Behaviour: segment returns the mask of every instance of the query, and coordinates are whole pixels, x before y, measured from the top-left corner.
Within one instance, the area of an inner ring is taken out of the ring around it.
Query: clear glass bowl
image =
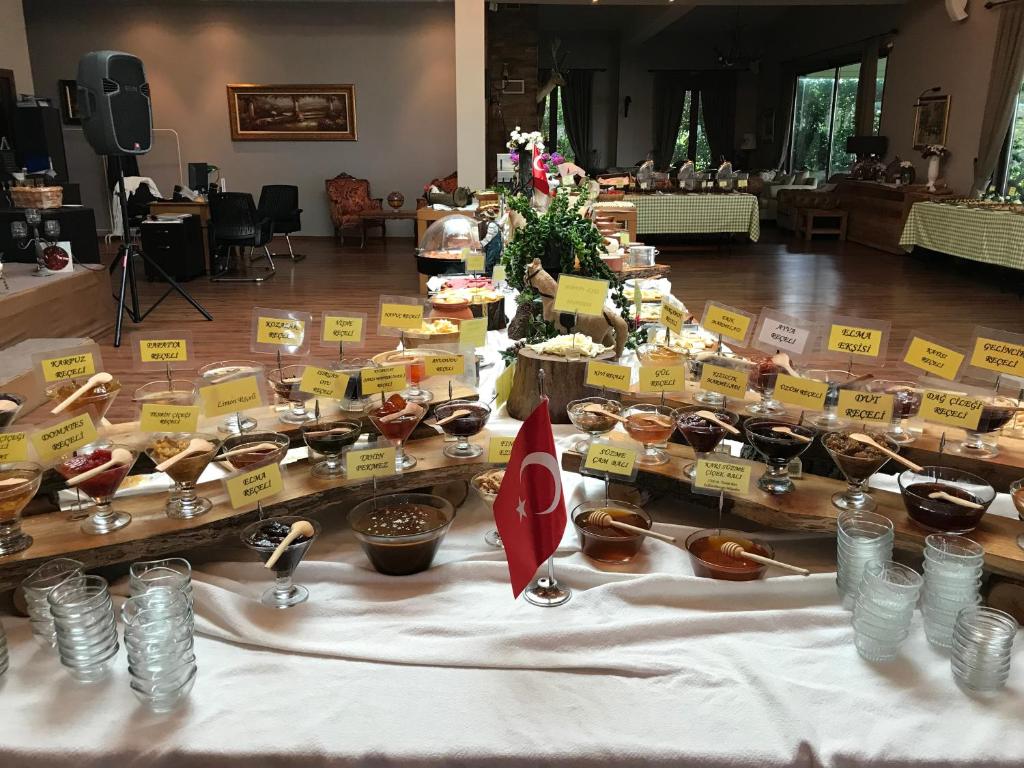
[[[354,507],[347,516],[353,532],[374,568],[380,573],[397,576],[418,573],[429,568],[455,516],[455,508],[443,497],[422,493],[396,493],[367,500]]]
[[[995,491],[985,480],[971,473],[951,467],[925,466],[920,473],[908,469],[900,474],[898,481],[905,508],[910,518],[919,525],[930,530],[954,533],[967,533],[976,527],[995,498]],[[980,505],[977,509],[965,507],[941,498],[929,498],[930,494],[942,491]]]
[[[594,511],[607,511],[616,520],[649,530],[652,526],[652,518],[641,508],[626,502],[608,499],[584,501],[573,509],[571,517],[580,545],[582,553],[587,557],[600,562],[615,563],[629,562],[639,553],[646,537],[626,531],[619,530],[611,526],[601,527],[587,523],[586,518]]]
[[[43,469],[41,465],[31,462],[0,463],[0,558],[27,549],[34,543],[32,537],[22,531],[21,524],[22,512],[31,501],[40,487]]]
[[[167,468],[166,473],[175,484],[165,509],[168,517],[178,519],[190,519],[209,512],[212,508],[212,503],[208,498],[197,496],[197,481],[221,447],[221,437],[208,433],[154,433],[150,438],[150,445],[146,448],[146,453],[154,464],[158,465],[185,450],[193,439],[205,440],[211,447],[207,450],[189,455]]]

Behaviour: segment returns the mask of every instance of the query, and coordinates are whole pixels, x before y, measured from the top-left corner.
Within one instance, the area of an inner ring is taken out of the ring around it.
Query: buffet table
[[[11,668],[1,679],[0,764],[6,768],[57,766],[106,768],[113,765],[205,766],[258,765],[547,766],[642,765],[659,766],[1018,766],[1024,747],[1019,721],[1024,701],[1024,666],[1018,652],[1007,688],[986,700],[970,698],[953,683],[948,656],[927,645],[919,612],[895,662],[868,664],[855,650],[849,612],[840,607],[835,580],[835,537],[829,533],[767,533],[780,558],[812,569],[810,577],[776,575],[759,582],[721,582],[695,577],[684,550],[652,540],[630,564],[609,567],[583,557],[570,522],[556,556],[558,578],[575,591],[568,604],[548,610],[512,598],[504,555],[483,542],[494,521],[478,495],[469,493],[430,571],[394,578],[373,572],[345,522],[345,503],[321,504],[314,515],[325,528],[295,575],[312,592],[309,602],[282,612],[257,602],[271,575],[239,544],[192,551],[198,680],[186,703],[167,715],[151,714],[131,694],[123,649],[112,677],[91,686],[74,683],[52,654],[33,642],[27,620],[0,614],[11,648]],[[691,530],[717,524],[716,513],[668,494],[643,505],[662,531],[683,540]],[[567,509],[604,493],[601,481],[563,472]],[[520,426],[500,409],[489,421],[487,435],[512,435]],[[558,452],[563,455],[580,435],[571,426],[554,426]],[[503,331],[489,331],[485,356],[491,362],[508,342]],[[483,370],[480,397],[489,400],[501,364]],[[989,512],[1015,517],[1004,494]],[[754,531],[758,526],[726,515],[721,524]],[[428,443],[410,443],[409,452],[424,460]],[[891,492],[894,479],[876,475],[872,483]],[[201,488],[217,502],[225,495],[218,485]],[[154,497],[150,515],[162,515],[163,495]],[[128,592],[123,578],[113,585],[117,596]]]
[[[1024,215],[1008,211],[990,210],[929,202],[919,202],[912,206],[900,239],[900,245],[908,251],[917,246],[966,259],[1024,271]]]
[[[746,234],[753,243],[760,237],[760,224],[758,202],[756,195],[744,193],[691,193],[687,194],[664,194],[626,195],[624,200],[635,204],[637,212],[637,232],[639,236],[650,234]]]

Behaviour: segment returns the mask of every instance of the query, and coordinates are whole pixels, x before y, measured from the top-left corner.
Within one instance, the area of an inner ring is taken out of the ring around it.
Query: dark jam
[[[784,433],[774,431],[774,427],[786,427],[796,433],[810,438],[814,438],[815,432],[809,428],[782,421],[775,422],[762,422],[752,425],[748,423],[746,427],[750,440],[754,447],[769,459],[781,462],[787,462],[800,455],[811,444],[795,437]]]
[[[689,551],[693,556],[692,565],[696,575],[715,579],[739,581],[757,579],[763,572],[766,566],[749,560],[733,557],[722,552],[721,545],[727,542],[739,543],[746,551],[766,557],[773,557],[771,551],[756,542],[728,536],[712,535],[696,539],[689,545]]]
[[[630,561],[639,551],[643,542],[643,536],[609,526],[605,527],[588,522],[591,513],[608,512],[615,521],[646,529],[652,527],[647,519],[634,512],[614,507],[605,507],[600,509],[583,511],[574,518],[578,530],[582,554],[597,561],[614,563]]]
[[[375,569],[387,575],[407,575],[423,571],[429,568],[440,544],[445,525],[449,522],[448,516],[441,510],[429,506],[411,503],[403,503],[379,507],[369,512],[353,525],[354,529],[366,536],[375,537],[372,541],[360,540],[365,552]],[[409,536],[412,540],[402,540]]]
[[[260,556],[263,562],[267,562],[275,549],[290,532],[290,526],[275,520],[269,520],[262,525],[248,537],[247,543],[254,547],[260,548]],[[300,535],[287,547],[271,569],[277,574],[290,573],[297,567],[311,538]]]
[[[581,431],[593,434],[602,434],[613,430],[617,422],[611,415],[585,410],[590,403],[585,402],[574,405],[570,413],[573,424]],[[594,403],[609,413],[619,414],[621,409],[617,402],[607,401]]]
[[[458,410],[468,410],[470,413],[441,425],[445,433],[458,437],[471,437],[477,434],[484,428],[490,412],[486,407],[470,403],[459,403],[459,404],[438,406],[435,410],[435,417],[439,420],[446,418]]]
[[[117,465],[75,486],[94,499],[111,497],[115,493],[130,470],[130,464]],[[104,449],[99,449],[87,455],[81,455],[73,457],[58,465],[56,469],[64,478],[68,479],[100,466],[111,460],[111,451]]]
[[[983,434],[997,431],[1007,424],[1013,418],[1015,411],[1015,406],[1012,405],[1002,406],[991,404],[984,404],[981,410],[978,426],[976,431]]]
[[[256,450],[231,456],[226,459],[234,468],[239,469],[258,464],[265,461],[273,455],[284,453],[280,447],[269,448]],[[233,446],[228,450],[233,450],[244,448],[247,443],[243,443]],[[259,440],[249,444],[265,441]]]
[[[889,460],[889,456],[869,445],[853,440],[847,433],[835,432],[823,436],[823,444],[830,452],[837,465],[847,478],[855,482],[867,479]],[[867,434],[879,444],[894,450],[897,448],[880,432],[868,432]]]
[[[912,418],[918,414],[922,401],[922,393],[906,387],[892,387],[887,393],[893,396],[893,416],[900,419],[905,419]]]
[[[769,358],[762,358],[751,370],[748,379],[748,385],[754,391],[761,394],[774,391],[779,370],[778,366]]]
[[[676,425],[680,433],[696,453],[708,453],[713,451],[725,436],[726,430],[721,426],[692,412],[681,414],[676,421]],[[732,415],[724,411],[714,411],[713,414],[718,418],[727,423],[733,420]]]
[[[316,452],[328,456],[340,455],[344,448],[356,442],[361,434],[361,426],[335,422],[308,427],[304,434],[306,444]],[[334,432],[330,431],[335,428],[348,428],[347,431]],[[315,434],[322,431],[324,434]]]
[[[975,528],[985,513],[985,508],[972,509],[941,498],[934,499],[928,498],[930,494],[941,491],[957,498],[983,505],[982,500],[965,490],[954,485],[940,482],[914,483],[904,488],[902,497],[909,516],[915,521],[924,526],[936,530],[950,532],[963,532]]]

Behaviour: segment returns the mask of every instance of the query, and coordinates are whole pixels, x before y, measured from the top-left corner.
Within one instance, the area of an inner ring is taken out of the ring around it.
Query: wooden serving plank
[[[200,486],[200,494],[213,501],[213,510],[189,521],[168,518],[163,510],[168,496],[162,493],[128,497],[115,501],[115,508],[132,514],[133,522],[119,530],[101,537],[80,532],[81,521],[71,521],[67,512],[43,514],[24,519],[21,526],[34,540],[33,546],[19,553],[0,558],[0,592],[15,586],[38,566],[51,558],[65,556],[79,560],[90,568],[156,557],[207,545],[237,533],[258,517],[255,508],[237,510],[231,507],[222,485],[217,482]],[[362,500],[372,495],[372,483],[322,480],[311,476],[308,462],[300,461],[282,467],[285,489],[281,494],[263,505],[265,511],[274,514],[310,514],[332,504]],[[378,479],[378,493],[388,493],[467,480],[487,467],[486,450],[482,457],[466,460],[451,459],[443,455],[444,437],[439,436],[411,444],[406,450],[419,460],[414,468],[394,476]],[[486,446],[490,434],[486,430],[472,440]]]
[[[953,427],[945,428],[930,424],[923,424],[923,433],[913,443],[900,447],[900,453],[919,465],[926,466],[939,464],[964,470],[980,476],[1000,492],[1007,492],[1011,483],[1024,477],[1024,439],[1003,434],[999,440],[999,453],[994,458],[982,459],[945,452],[939,455],[939,445],[942,435],[946,433],[947,445],[959,440],[964,436],[964,430]],[[683,393],[666,393],[665,403],[674,407],[700,405],[694,398],[696,387],[692,382],[687,382],[687,391]],[[608,397],[618,399],[626,404],[660,401],[660,396],[636,392],[633,384],[633,390],[628,393],[608,392]],[[760,399],[756,394],[748,391],[744,400],[730,399],[726,408],[740,416],[741,423],[755,415],[744,412],[747,405]],[[799,417],[800,409],[790,408],[786,411],[790,417],[795,419]],[[818,458],[827,459],[825,452],[816,444],[812,449],[822,454]],[[589,387],[587,394],[593,394],[598,391]],[[884,429],[884,425],[876,425],[875,429]],[[826,461],[824,466],[830,466],[832,462]],[[744,440],[743,435],[735,439]]]
[[[811,475],[794,480],[796,488],[788,494],[770,495],[758,489],[753,479],[751,492],[745,495],[729,494],[725,509],[736,515],[763,525],[784,530],[835,532],[838,510],[830,503],[831,495],[846,488],[847,483]],[[1016,543],[1017,536],[1024,533],[1024,522],[995,515],[986,515],[969,537],[985,547],[985,568],[993,573],[1024,580],[1024,551]],[[693,495],[690,482],[683,473],[684,466],[693,461],[693,451],[688,447],[671,444],[668,449],[670,462],[652,467],[638,465],[637,484],[655,491],[708,500],[707,496]],[[894,521],[896,548],[920,554],[929,531],[917,526],[907,515],[900,495],[873,489],[870,494],[878,503],[877,512]],[[584,456],[566,451],[562,457],[562,468],[567,471],[579,472]],[[636,446],[627,436],[612,432],[608,437],[614,441]]]

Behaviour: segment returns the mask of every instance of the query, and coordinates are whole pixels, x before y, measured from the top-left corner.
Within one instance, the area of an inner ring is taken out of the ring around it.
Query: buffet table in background
[[[760,222],[758,201],[756,195],[734,192],[720,194],[712,193],[626,195],[624,200],[635,204],[637,212],[637,236],[653,234],[746,234],[753,243],[760,237]]]
[[[1024,271],[1024,215],[1012,212],[929,202],[918,202],[911,208],[899,244],[908,251],[916,246],[970,260]]]

